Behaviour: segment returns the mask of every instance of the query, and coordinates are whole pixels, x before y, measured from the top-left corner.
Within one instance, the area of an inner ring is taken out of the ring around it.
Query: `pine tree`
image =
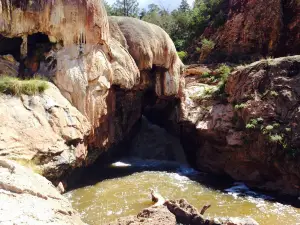
[[[189,11],[190,9],[190,7],[187,1],[188,0],[181,0],[181,3],[178,9],[178,11],[185,12]]]
[[[125,16],[137,17],[138,16],[139,8],[139,4],[137,0],[118,0],[114,3],[113,7],[114,15]]]

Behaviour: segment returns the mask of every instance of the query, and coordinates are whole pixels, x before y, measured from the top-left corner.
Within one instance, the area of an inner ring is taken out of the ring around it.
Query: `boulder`
[[[0,158],[4,158],[13,159],[25,164],[30,165],[53,181],[71,168],[81,166],[87,155],[87,140],[91,127],[86,117],[85,117],[63,97],[57,87],[49,82],[49,88],[42,94],[34,96],[21,95],[20,97],[0,94]]]
[[[86,224],[81,221],[78,213],[74,210],[68,200],[61,195],[51,183],[47,179],[12,161],[0,159],[0,200],[2,204],[0,204],[0,224],[24,224],[28,225],[35,224],[39,225],[46,224],[57,224],[80,225]]]

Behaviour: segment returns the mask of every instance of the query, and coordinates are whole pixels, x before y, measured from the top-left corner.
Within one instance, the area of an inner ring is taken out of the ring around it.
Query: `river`
[[[135,215],[144,208],[151,205],[149,188],[154,188],[166,198],[171,199],[185,198],[193,205],[199,209],[204,205],[208,203],[212,205],[207,211],[205,215],[211,217],[245,217],[250,216],[262,225],[300,225],[300,209],[291,206],[287,204],[280,203],[273,197],[269,195],[256,192],[248,188],[245,184],[221,179],[221,178],[199,172],[192,169],[185,164],[184,156],[179,152],[182,150],[178,141],[168,134],[161,128],[144,121],[140,133],[134,138],[129,157],[119,159],[113,163],[99,167],[91,173],[86,175],[79,187],[65,194],[66,197],[71,201],[74,208],[79,211],[84,221],[91,225],[101,225],[108,224],[118,218],[129,215]],[[170,158],[175,158],[177,162],[173,161],[167,161],[156,159],[165,154]],[[174,155],[171,153],[174,149]],[[181,160],[177,160],[179,156]]]

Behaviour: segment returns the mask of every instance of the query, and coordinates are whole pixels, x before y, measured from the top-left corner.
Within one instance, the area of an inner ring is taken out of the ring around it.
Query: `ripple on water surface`
[[[180,173],[152,171],[139,172],[119,178],[108,179],[97,183],[92,186],[88,186],[74,190],[65,195],[71,200],[74,208],[80,212],[84,221],[92,225],[104,225],[120,217],[130,215],[135,215],[142,209],[151,205],[149,191],[150,187],[156,189],[164,196],[169,199],[174,199],[185,198],[196,207],[200,209],[205,204],[209,203],[213,206],[206,212],[206,216],[215,217],[224,217],[228,216],[241,217],[250,216],[263,225],[300,225],[300,210],[287,205],[268,201],[269,197],[265,195],[261,195],[248,189],[243,183],[235,183],[233,187],[225,190],[225,192],[214,190],[190,179],[186,175],[196,173],[192,169],[180,167]],[[132,164],[125,162],[114,165],[127,167]]]

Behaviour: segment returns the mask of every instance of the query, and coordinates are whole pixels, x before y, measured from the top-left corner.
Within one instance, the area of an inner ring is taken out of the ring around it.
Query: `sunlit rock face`
[[[22,224],[26,225],[33,224],[55,224],[78,225],[84,225],[80,218],[79,214],[74,210],[66,198],[61,195],[51,183],[47,179],[16,163],[8,160],[0,160],[0,200],[2,204],[0,206],[1,215],[0,220],[0,224]]]
[[[134,18],[122,17],[109,17],[110,29],[113,37],[117,39],[126,48],[134,59],[140,70],[152,70],[153,65],[164,69],[163,73],[157,73],[156,76],[157,81],[155,83],[157,95],[165,95],[169,96],[178,94],[180,75],[183,65],[177,54],[174,44],[167,33],[161,28],[157,26]]]
[[[152,88],[158,96],[164,95],[171,96],[177,95],[179,87],[179,77],[182,64],[176,53],[175,47],[169,36],[159,27],[135,19],[115,18],[109,21],[101,0],[69,1],[65,0],[49,1],[28,1],[0,0],[0,37],[12,38],[11,42],[16,42],[14,38],[22,38],[19,52],[15,51],[11,54],[19,56],[20,66],[29,66],[33,74],[38,74],[46,76],[53,80],[63,96],[87,118],[91,125],[86,147],[89,146],[94,155],[87,161],[92,162],[99,154],[121,140],[128,134],[135,123],[140,119],[142,110],[142,97],[144,90]],[[42,42],[47,48],[36,50],[33,41],[40,41],[45,38],[47,43]],[[42,55],[43,60],[37,60],[35,55]],[[8,61],[2,61],[7,65]]]
[[[0,158],[7,158],[31,164],[37,164],[36,168],[40,170],[42,174],[53,181],[57,181],[57,178],[61,176],[69,170],[82,165],[87,155],[87,140],[91,127],[86,117],[85,117],[63,97],[57,87],[49,83],[49,87],[42,95],[32,96],[23,95],[19,97],[14,97],[7,95],[0,95],[0,134],[1,138],[0,143]]]

